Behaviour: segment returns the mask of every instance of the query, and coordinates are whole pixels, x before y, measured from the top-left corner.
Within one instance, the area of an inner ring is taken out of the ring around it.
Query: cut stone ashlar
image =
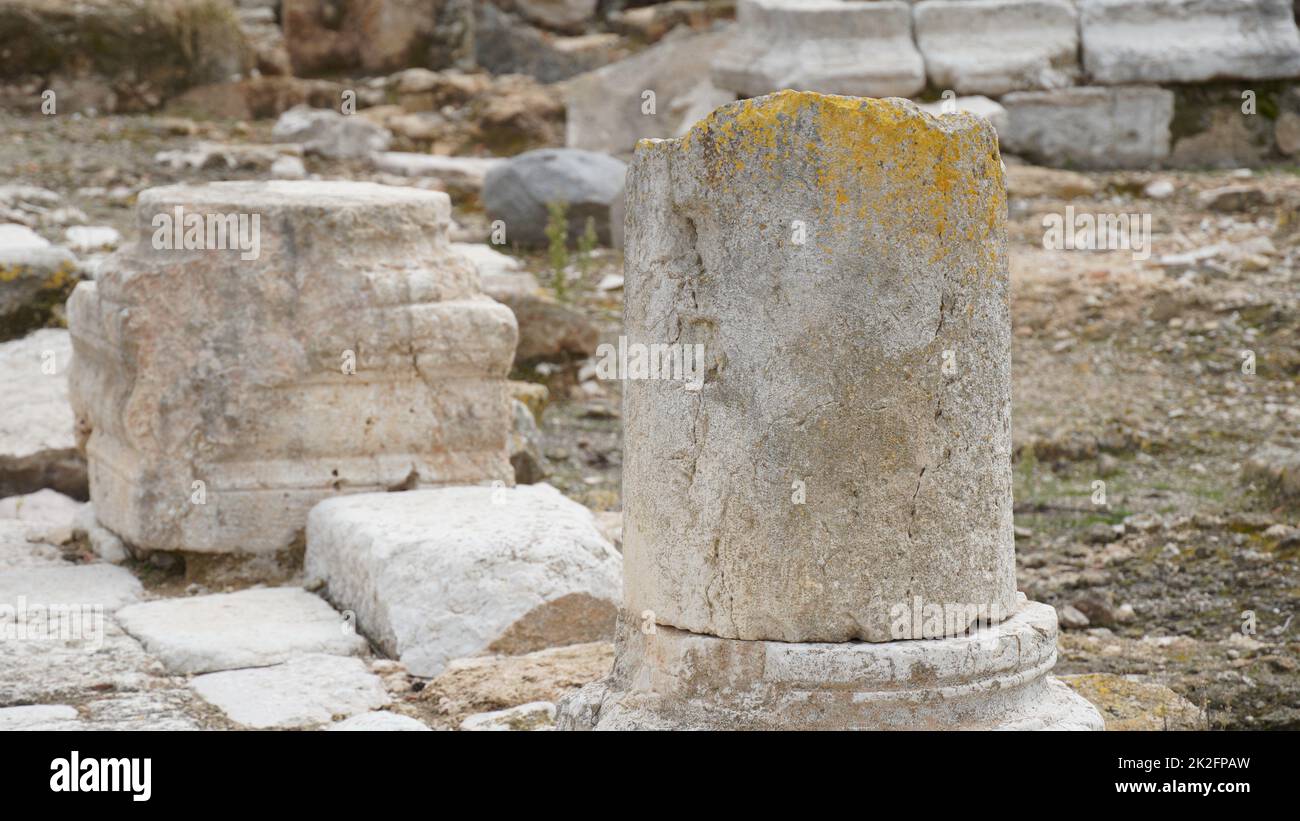
[[[1122,87],[1082,87],[1035,92],[1014,92],[1000,99],[1007,112],[1007,124],[999,133],[1002,149],[1045,165],[1100,169],[1117,168],[1146,168],[1161,165],[1170,155],[1170,130],[1174,113],[1174,95],[1172,91],[1151,86],[1126,86]]]
[[[1010,612],[1015,602],[1010,459],[1010,340],[1004,186],[996,135],[987,120],[962,112],[936,119],[905,100],[874,100],[785,92],[723,106],[679,140],[641,141],[628,174],[625,324],[628,339],[704,345],[703,387],[662,380],[629,380],[624,387],[624,514],[625,610],[652,611],[661,625],[729,638],[787,641],[890,641],[891,603],[908,601],[963,602]],[[791,501],[802,484],[804,501]]]
[[[359,629],[418,676],[437,676],[451,660],[487,652],[519,655],[552,646],[607,640],[612,636],[620,589],[621,558],[601,533],[591,512],[546,484],[513,487],[451,487],[394,494],[361,495],[324,501],[309,513],[305,571],[326,583],[330,600],[339,608],[355,612]]]
[[[309,508],[328,496],[363,491],[512,479],[508,447],[510,412],[506,382],[518,331],[510,310],[482,295],[474,267],[448,248],[449,198],[444,194],[360,182],[223,182],[149,189],[138,197],[138,238],[107,261],[95,283],[80,283],[67,306],[75,354],[70,396],[89,463],[91,494],[100,523],[136,547],[152,550],[267,553],[289,548],[301,535]],[[257,216],[257,253],[227,232],[224,248],[207,248],[219,234],[183,235],[182,248],[154,240],[177,209],[204,219]]]
[[[1056,660],[1057,619],[1052,607],[1025,601],[1021,595],[1015,615],[1000,624],[983,626],[969,635],[932,640],[884,642],[796,643],[726,639],[660,626],[652,632],[643,631],[641,619],[620,618],[619,651],[612,676],[585,686],[561,701],[556,729],[643,730],[898,729],[1101,730],[1103,722],[1093,706],[1048,674]]]
[[[895,0],[845,3],[840,0],[741,0],[737,9],[737,36],[717,55],[710,69],[713,85],[749,97],[788,88],[834,94],[870,96],[912,96],[925,87],[925,66],[912,40],[912,13],[909,4]]]
[[[1052,88],[1071,85],[1078,76],[1078,17],[1074,4],[1065,0],[925,0],[913,8],[916,39],[931,86],[964,94],[998,95],[1017,90]]]
[[[1195,83],[1213,80],[1290,78],[1300,75],[1300,38],[1290,0],[1079,0],[1083,65],[1093,82],[1106,85],[1128,83]]]

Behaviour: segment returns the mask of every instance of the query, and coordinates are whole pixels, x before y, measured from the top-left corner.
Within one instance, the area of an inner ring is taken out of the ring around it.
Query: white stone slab
[[[202,698],[217,707],[233,721],[250,728],[263,729],[286,729],[310,727],[328,724],[337,716],[346,717],[384,707],[391,700],[378,677],[372,674],[361,660],[355,658],[311,653],[274,666],[212,673],[196,677],[190,685]]]
[[[343,616],[318,597],[297,587],[249,589],[233,593],[160,600],[123,609],[117,616],[123,627],[164,663],[169,671],[180,673],[200,673],[277,664],[297,655],[311,653],[350,655],[362,653],[366,648],[365,640],[353,632]]]
[[[1264,79],[1300,76],[1300,41],[1291,0],[1079,0],[1083,64],[1094,82],[1103,84],[1184,82],[1191,83],[1223,79]]]
[[[78,713],[75,708],[67,705],[29,705],[0,708],[0,731],[69,730],[78,729]]]
[[[1143,168],[1157,165],[1169,157],[1170,130],[1174,109],[1174,97],[1171,91],[1149,86],[1123,87],[1083,87],[1041,92],[1016,92],[1005,96],[999,101],[1008,111],[1008,126],[999,133],[1002,150],[1021,155],[1045,165],[1101,169],[1110,168]]]
[[[916,42],[924,59],[930,85],[962,94],[1000,95],[1010,91],[1053,88],[1071,85],[1078,74],[1078,20],[1074,4],[1065,0],[926,0],[913,7]]]
[[[893,1],[845,3],[838,0],[741,0],[737,8],[737,36],[716,57],[710,70],[713,85],[749,97],[785,89],[857,96],[912,96],[925,88],[925,63],[912,41],[911,9],[907,3]]]
[[[450,660],[486,651],[515,653],[609,637],[621,586],[621,557],[600,533],[590,512],[544,483],[511,488],[461,487],[340,498],[318,505],[309,515],[305,572],[328,583],[328,596],[338,607],[356,611],[358,627],[417,676],[435,676]]]
[[[388,173],[416,177],[434,177],[455,188],[481,189],[487,171],[505,161],[500,158],[463,157],[405,152],[381,152],[373,155],[372,160],[377,169]]]
[[[107,564],[90,564],[78,565],[65,563],[61,566],[46,565],[0,571],[0,604],[17,606],[21,597],[28,606],[72,606],[88,608],[101,607],[106,614],[140,601],[144,591],[138,579],[126,569]]]
[[[67,330],[41,329],[21,339],[0,343],[0,494],[26,493],[44,487],[57,487],[66,490],[75,485],[85,486],[85,464],[76,451],[73,413],[69,400],[68,373],[73,352]]]

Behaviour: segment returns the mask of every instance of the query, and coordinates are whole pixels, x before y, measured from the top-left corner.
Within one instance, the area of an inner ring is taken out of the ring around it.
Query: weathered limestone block
[[[571,148],[621,155],[630,154],[638,140],[645,137],[667,138],[680,135],[719,105],[734,99],[733,93],[714,87],[709,78],[709,67],[715,55],[732,40],[732,28],[695,34],[675,35],[629,58],[571,79],[565,83],[566,121],[566,145]],[[653,92],[653,107],[647,106],[646,91]]]
[[[748,97],[788,88],[828,93],[868,96],[912,96],[925,87],[925,63],[913,43],[911,9],[907,3],[890,0],[878,2],[843,2],[839,0],[741,0],[737,8],[738,35],[715,59],[712,66],[713,85]]]
[[[0,342],[21,337],[30,331],[51,323],[76,282],[77,259],[67,249],[54,246],[26,226],[18,224],[0,223]]]
[[[722,637],[787,641],[891,640],[891,607],[914,597],[1013,609],[1015,588],[1011,524],[1009,343],[1003,183],[996,137],[987,121],[966,114],[934,119],[906,101],[874,101],[786,92],[722,107],[680,140],[641,144],[628,176],[625,320],[629,342],[703,344],[707,372],[702,390],[688,392],[680,381],[628,380],[625,388],[624,547],[628,612],[652,611],[660,624]],[[790,503],[796,482],[806,487],[806,503]],[[944,351],[953,352],[954,373],[943,373]]]
[[[460,487],[329,500],[310,512],[305,572],[326,582],[330,599],[338,607],[356,612],[358,628],[417,675],[434,677],[452,660],[484,652],[524,653],[552,646],[587,642],[612,637],[620,583],[621,562],[618,553],[601,535],[590,512],[546,484],[515,487]]]
[[[925,0],[913,8],[917,44],[924,59],[930,84],[941,89],[951,89],[960,94],[1000,95],[1011,91],[1060,87],[1072,84],[1078,73],[1078,17],[1074,4],[1068,0]]]
[[[1045,165],[1102,169],[1113,168],[1142,168],[1158,165],[1170,156],[1170,128],[1174,111],[1174,95],[1171,91],[1149,86],[1126,87],[1084,87],[1038,92],[1015,92],[1000,99],[1008,114],[1008,126],[999,133],[1002,149]]]
[[[511,311],[482,295],[474,268],[448,248],[449,200],[443,193],[359,183],[277,181],[165,187],[139,195],[139,238],[106,261],[96,283],[81,283],[68,304],[76,360],[71,379],[72,401],[90,465],[91,495],[99,522],[138,548],[205,552],[268,553],[290,547],[301,535],[309,508],[326,497],[353,492],[512,479],[507,449],[511,415],[505,379],[518,333]],[[206,221],[203,243],[230,246],[229,250],[166,250],[172,224]],[[223,215],[244,217],[243,227],[223,239],[211,226]]]
[[[42,329],[15,341],[0,343],[0,496],[21,495],[49,487],[79,500],[87,497],[86,461],[77,450],[72,409],[69,403],[69,372],[73,348],[68,332],[60,329]]]
[[[625,315],[628,343],[687,347],[703,358],[703,384],[654,375],[655,366],[624,370],[624,597],[613,673],[560,702],[556,726],[565,729],[700,728],[1010,728],[1099,729],[1102,721],[1087,703],[1047,674],[1056,661],[1056,612],[1016,594],[1011,504],[1009,281],[1005,223],[1006,197],[996,135],[987,120],[961,112],[936,119],[905,100],[873,100],[785,92],[723,106],[679,140],[641,142],[628,174]]]
[[[1191,83],[1217,79],[1268,79],[1300,76],[1300,40],[1290,0],[1079,0],[1083,64],[1094,82],[1105,84],[1136,83]]]

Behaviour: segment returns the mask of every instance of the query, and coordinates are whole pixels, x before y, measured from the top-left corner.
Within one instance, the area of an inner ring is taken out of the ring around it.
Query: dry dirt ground
[[[1300,177],[1293,168],[1254,172],[1048,173],[1025,184],[1023,170],[1011,163],[1010,233],[1013,290],[1014,466],[1019,582],[1028,596],[1059,607],[1064,622],[1059,673],[1123,673],[1167,685],[1204,710],[1209,727],[1300,729],[1300,625],[1294,619],[1300,595],[1300,513],[1243,479],[1243,466],[1262,443],[1300,431],[1300,234],[1284,215],[1300,198]],[[185,147],[197,139],[269,143],[269,123],[198,123],[143,116],[61,120],[0,115],[0,165],[13,181],[57,190],[93,224],[110,224],[127,233],[136,191],[174,181],[264,176],[256,169],[170,171],[152,161],[156,151]],[[595,510],[618,510],[621,449],[618,386],[581,380],[573,364],[551,373],[516,374],[550,384],[552,399],[541,421],[551,482]],[[1062,213],[1068,203],[1078,211],[1152,214],[1154,254],[1143,262],[1129,253],[1043,250],[1043,214]],[[622,271],[617,253],[604,252],[568,296],[596,319],[607,342],[619,334],[620,294],[595,287],[605,275]],[[461,713],[510,699],[469,698],[438,682],[410,695],[412,712],[454,725]],[[389,181],[365,166],[307,159],[309,171],[324,176]],[[1211,205],[1198,195],[1230,184],[1257,192]],[[1222,243],[1220,251],[1191,263],[1166,257]],[[1143,192],[1154,179],[1173,183],[1173,195],[1156,200]],[[458,204],[457,220],[475,226],[483,217]],[[531,254],[527,266],[547,282],[544,258]],[[562,675],[580,684],[590,658]],[[1246,352],[1254,352],[1254,373],[1243,372]],[[604,664],[606,649],[591,656]]]

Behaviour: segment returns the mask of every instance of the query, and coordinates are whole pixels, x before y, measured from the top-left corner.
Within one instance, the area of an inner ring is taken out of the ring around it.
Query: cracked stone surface
[[[315,727],[330,723],[335,716],[347,717],[385,706],[391,700],[380,681],[360,659],[322,654],[296,656],[285,663],[267,667],[224,671],[198,676],[190,684],[201,697],[221,710],[234,722],[254,729]]]
[[[286,587],[243,590],[235,593],[157,600],[122,609],[116,616],[125,628],[165,664],[170,672],[191,674],[275,664],[304,653],[352,655],[364,653],[367,644],[334,609],[318,597],[299,588]]]
[[[329,599],[339,608],[356,612],[358,628],[417,676],[436,676],[451,660],[489,651],[516,655],[552,646],[588,642],[611,637],[620,589],[621,557],[602,535],[591,513],[546,484],[510,488],[460,487],[338,498],[321,504],[309,514],[305,574],[326,581]]]
[[[1072,84],[1078,74],[1078,14],[1073,3],[1066,0],[986,0],[977,3],[964,0],[924,0],[913,8],[916,42],[925,60],[927,75],[932,86],[962,94],[998,95],[1017,90],[1051,88]]]
[[[1092,81],[1108,85],[1132,83],[1191,83],[1222,79],[1260,79],[1293,77],[1300,73],[1300,38],[1290,0],[1081,0],[1079,4],[1082,58]]]
[[[723,106],[680,139],[641,143],[628,176],[625,320],[629,343],[702,345],[707,374],[698,392],[674,380],[628,379],[625,384],[624,547],[626,612],[685,630],[727,638],[804,641],[891,640],[892,607],[922,600],[1012,611],[1015,601],[1010,459],[1010,331],[1004,185],[995,132],[986,120],[962,112],[937,119],[902,100],[868,100],[785,92]]]
[[[788,88],[809,89],[838,94],[870,96],[912,96],[926,87],[925,64],[912,39],[912,10],[908,3],[889,0],[868,3],[831,0],[740,0],[737,6],[737,34],[718,54],[711,66],[712,83],[719,88],[733,90],[746,97]]]
[[[129,544],[150,550],[267,554],[287,550],[300,538],[307,512],[319,500],[344,493],[512,479],[507,440],[511,425],[506,379],[515,348],[516,324],[510,310],[482,295],[474,267],[448,247],[449,201],[446,194],[369,183],[272,181],[170,186],[143,191],[138,198],[136,237],[104,263],[95,282],[81,282],[67,305],[75,355],[70,396],[89,461],[91,495],[99,522]],[[227,250],[168,249],[177,224],[204,221],[203,239]],[[239,241],[213,227],[224,214],[247,217]]]
[[[59,565],[46,564],[10,569],[0,574],[0,604],[18,606],[21,599],[29,607],[72,606],[86,608],[97,607],[110,614],[139,600],[143,594],[143,587],[133,574],[119,567],[101,563],[78,565],[65,562]]]
[[[72,412],[69,406],[68,372],[72,355],[72,347],[68,332],[60,329],[42,329],[17,340],[0,343],[0,496],[29,493],[48,487],[83,498],[86,491],[86,463],[76,450]]]

